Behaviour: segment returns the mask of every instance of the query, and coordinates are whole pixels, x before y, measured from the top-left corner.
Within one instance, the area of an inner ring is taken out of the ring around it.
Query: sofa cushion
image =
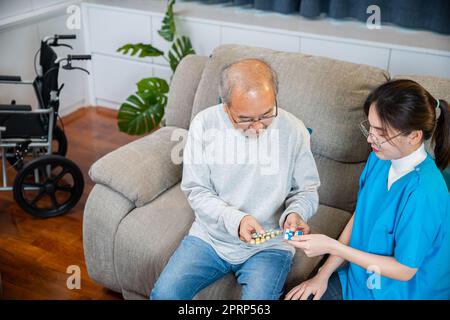
[[[124,218],[119,226],[115,239],[114,258],[118,280],[122,287],[129,295],[138,294],[144,297],[148,297],[161,272],[171,256],[189,230],[195,216],[178,184],[147,205],[133,210]],[[336,238],[344,227],[350,216],[347,212],[321,205],[316,215],[311,218],[310,223],[313,233],[323,233]],[[238,299],[240,295],[240,288],[232,276],[228,275],[205,289],[197,295],[195,299]],[[311,272],[315,269],[322,257],[308,258],[298,249],[289,278],[286,286],[291,287],[308,277]]]
[[[280,107],[294,114],[315,132],[312,144],[312,152],[334,160],[353,163],[366,161],[369,152],[369,148],[358,128],[358,123],[364,119],[363,104],[371,90],[382,84],[389,78],[384,70],[368,66],[297,53],[278,52],[273,50],[234,45],[223,45],[215,49],[204,69],[195,97],[192,118],[200,111],[217,103],[219,77],[221,69],[228,64],[236,60],[253,57],[260,58],[269,63],[278,75],[279,85],[278,103]]]
[[[329,159],[321,155],[313,154],[317,166],[321,181],[321,185],[319,189],[319,201],[321,204],[341,209],[350,212],[354,212],[356,205],[359,177],[364,167],[365,163],[343,163]]]

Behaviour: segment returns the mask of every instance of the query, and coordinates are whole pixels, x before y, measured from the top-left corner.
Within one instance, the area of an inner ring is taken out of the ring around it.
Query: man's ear
[[[423,131],[421,130],[413,130],[408,136],[409,144],[412,145],[416,145],[421,143],[423,138]]]

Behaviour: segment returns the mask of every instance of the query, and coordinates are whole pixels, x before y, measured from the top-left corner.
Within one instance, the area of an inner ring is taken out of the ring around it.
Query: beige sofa
[[[147,299],[154,284],[169,258],[190,228],[194,215],[179,186],[183,166],[171,162],[172,148],[179,142],[170,140],[172,133],[179,128],[188,129],[190,121],[199,111],[218,102],[218,73],[224,65],[236,59],[247,57],[259,57],[267,61],[278,74],[279,84],[278,105],[297,116],[312,130],[312,149],[318,168],[322,184],[319,191],[320,205],[317,213],[309,222],[313,233],[323,233],[333,237],[338,236],[354,210],[358,187],[358,179],[369,153],[369,148],[357,125],[365,118],[362,107],[364,101],[371,90],[389,79],[389,75],[383,70],[377,68],[295,53],[278,52],[266,49],[231,45],[225,45],[217,48],[209,58],[193,55],[186,57],[179,66],[173,78],[166,114],[166,126],[105,156],[93,164],[89,173],[95,185],[88,199],[85,209],[83,232],[84,251],[89,274],[91,278],[109,288],[122,293],[126,299]],[[231,274],[198,293],[197,299],[239,299],[241,290]],[[286,283],[286,291],[314,273],[322,257],[308,258],[299,250]],[[450,100],[450,81],[431,77],[409,77],[421,83],[435,95]]]

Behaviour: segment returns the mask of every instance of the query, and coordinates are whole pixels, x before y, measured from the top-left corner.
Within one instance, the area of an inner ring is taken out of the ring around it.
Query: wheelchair
[[[39,105],[34,109],[29,105],[20,105],[14,100],[9,104],[0,105],[0,153],[1,157],[3,186],[0,187],[0,191],[13,191],[14,199],[22,209],[37,218],[46,218],[65,214],[77,204],[83,194],[84,180],[81,170],[74,162],[66,158],[67,150],[67,139],[63,129],[57,123],[59,107],[59,95],[65,84],[58,86],[58,76],[60,67],[66,70],[80,70],[90,74],[86,69],[72,65],[72,61],[92,59],[90,55],[69,55],[59,59],[53,48],[61,46],[72,48],[69,44],[60,42],[66,40],[76,39],[76,35],[55,35],[44,38],[41,42],[40,47],[34,57],[34,63],[36,74],[34,81],[22,81],[20,76],[0,75],[0,84],[13,85],[32,85]],[[16,172],[12,185],[9,185],[8,172]],[[39,65],[35,64],[39,53]]]

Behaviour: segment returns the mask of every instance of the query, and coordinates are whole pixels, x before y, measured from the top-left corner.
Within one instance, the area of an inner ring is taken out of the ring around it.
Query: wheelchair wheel
[[[67,153],[68,148],[67,144],[68,145],[66,136],[64,132],[59,126],[55,126],[53,134],[53,143],[52,148],[53,152],[52,153],[56,155],[60,155],[65,157]],[[56,141],[57,145],[55,147],[55,143]]]
[[[15,178],[13,188],[14,199],[20,207],[35,217],[42,218],[51,217],[61,215],[67,212],[75,206],[80,199],[82,195],[84,187],[84,181],[82,173],[78,166],[73,162],[59,155],[48,155],[32,160],[24,165]]]
[[[68,144],[66,136],[63,130],[57,125],[54,129],[52,143],[52,154],[57,155],[66,156],[68,148]],[[25,163],[28,162],[30,157],[32,159],[32,155],[24,155],[24,160],[18,160],[16,156],[8,156],[7,159],[10,165],[14,167],[17,171],[21,170]],[[17,148],[13,147],[14,148],[8,148],[6,152],[12,154],[16,154]],[[41,148],[38,155],[45,155],[47,149]]]

